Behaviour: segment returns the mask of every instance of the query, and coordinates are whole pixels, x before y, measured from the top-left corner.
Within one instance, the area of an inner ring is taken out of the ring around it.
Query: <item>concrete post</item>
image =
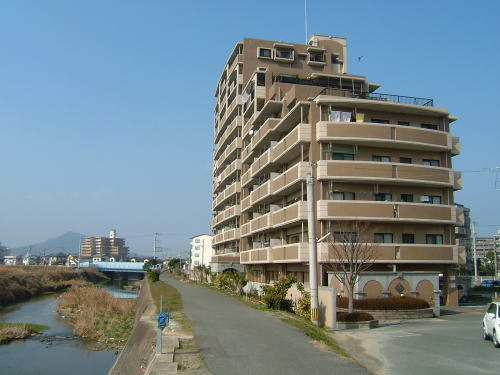
[[[337,289],[334,287],[332,287],[332,329],[337,329]]]
[[[307,192],[308,214],[308,226],[309,248],[309,279],[311,299],[311,320],[314,325],[319,325],[319,313],[317,267],[317,250],[316,227],[315,199],[314,196],[314,184],[313,169],[312,164],[310,171],[307,175]]]
[[[441,307],[440,299],[441,291],[439,290],[434,290],[434,295],[435,293],[434,300],[434,304],[433,313],[435,317],[439,317],[440,315],[440,305]]]

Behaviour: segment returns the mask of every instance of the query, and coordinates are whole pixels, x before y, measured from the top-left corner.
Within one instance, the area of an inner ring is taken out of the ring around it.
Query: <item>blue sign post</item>
[[[167,310],[167,312],[162,312],[163,308],[163,299],[161,295],[160,298],[160,311],[158,315],[157,322],[158,322],[157,335],[156,352],[161,355],[162,349],[162,331],[167,325],[168,327],[169,321],[170,309]]]

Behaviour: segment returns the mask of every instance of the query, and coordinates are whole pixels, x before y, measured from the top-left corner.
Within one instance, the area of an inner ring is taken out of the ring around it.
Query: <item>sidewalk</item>
[[[215,375],[267,375],[287,375],[370,374],[367,370],[354,362],[340,357],[328,351],[314,346],[302,332],[282,322],[273,314],[251,308],[228,296],[210,289],[179,282],[162,274],[161,280],[175,287],[183,297],[184,312],[192,324],[196,344],[209,371]]]

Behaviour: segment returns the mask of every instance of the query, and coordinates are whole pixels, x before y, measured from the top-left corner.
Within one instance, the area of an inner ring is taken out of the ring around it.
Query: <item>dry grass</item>
[[[17,339],[23,339],[32,335],[33,334],[38,333],[48,328],[49,327],[38,325],[33,324],[17,323],[0,323],[0,344],[8,343],[12,340]]]
[[[136,300],[115,298],[105,289],[92,287],[74,286],[60,296],[58,304],[58,311],[62,314],[67,315],[74,326],[74,331],[75,335],[86,338],[96,340],[104,347],[122,348],[125,344],[132,330],[134,324]]]
[[[46,292],[60,291],[72,285],[79,284],[91,281],[102,281],[107,279],[107,277],[93,268],[82,269],[81,270],[63,267],[35,266],[26,267],[22,266],[0,266],[0,289],[2,292],[0,295],[0,305],[5,305],[28,299]]]

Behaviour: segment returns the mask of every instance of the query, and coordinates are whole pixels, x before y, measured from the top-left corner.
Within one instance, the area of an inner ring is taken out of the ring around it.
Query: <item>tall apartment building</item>
[[[213,180],[212,220],[214,256],[211,261],[221,270],[229,264],[240,261],[252,283],[270,283],[291,272],[307,284],[309,280],[306,177],[311,168],[314,176],[317,238],[339,231],[340,223],[356,220],[371,223],[370,234],[377,246],[377,259],[369,274],[358,283],[358,296],[378,296],[403,293],[433,300],[433,290],[444,289],[445,301],[450,304],[456,303],[455,273],[459,260],[464,258],[455,242],[456,207],[453,200],[453,191],[461,188],[461,174],[452,170],[451,158],[460,152],[459,139],[450,135],[450,124],[457,119],[444,108],[435,107],[433,99],[378,93],[379,84],[368,81],[365,76],[348,74],[347,45],[345,38],[314,35],[307,44],[299,44],[247,38],[236,44],[224,68],[216,89]],[[322,285],[332,285],[331,270],[336,261],[327,242],[318,245],[319,279]]]
[[[128,257],[128,247],[125,246],[125,239],[116,237],[116,230],[110,230],[109,237],[85,237],[80,244],[80,254],[81,258],[99,258],[102,260],[112,257],[116,260],[126,260]]]
[[[213,255],[212,240],[212,236],[207,234],[201,234],[196,236],[192,237],[190,245],[191,245],[190,254],[190,268],[192,271],[196,267],[201,265],[205,266],[209,266]]]
[[[486,256],[489,252],[496,252],[499,257],[500,255],[500,231],[497,231],[497,233],[490,237],[476,237],[476,246],[477,258],[483,261]]]

